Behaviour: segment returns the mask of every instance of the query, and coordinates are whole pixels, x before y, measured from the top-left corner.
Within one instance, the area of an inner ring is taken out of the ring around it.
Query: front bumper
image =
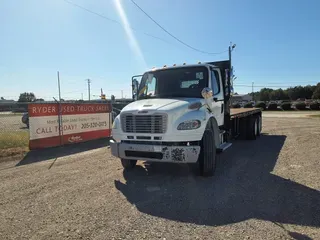
[[[125,159],[140,160],[158,162],[165,162],[188,163],[193,163],[197,162],[198,156],[200,152],[200,146],[173,146],[157,145],[137,144],[133,144],[116,142],[110,139],[110,146],[112,155],[119,158]]]

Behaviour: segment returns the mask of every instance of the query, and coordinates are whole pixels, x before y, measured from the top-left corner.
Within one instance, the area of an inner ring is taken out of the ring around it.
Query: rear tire
[[[200,175],[206,177],[213,176],[216,166],[216,148],[215,143],[214,132],[210,129],[206,129],[203,135],[201,142],[201,148],[198,160],[199,169]]]
[[[136,166],[137,160],[123,159],[121,159],[121,163],[124,168],[125,169],[127,170],[132,169]]]
[[[256,117],[258,118],[258,129],[257,136],[261,136],[262,126],[262,117],[260,116]]]
[[[258,131],[258,118],[254,116],[249,119],[248,120],[246,139],[251,140],[256,140]]]

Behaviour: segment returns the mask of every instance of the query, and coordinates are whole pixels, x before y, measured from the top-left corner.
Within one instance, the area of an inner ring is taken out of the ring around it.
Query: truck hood
[[[158,111],[156,110],[167,111],[174,110],[178,108],[187,108],[191,103],[198,102],[203,102],[204,100],[205,99],[197,98],[182,98],[162,99],[159,98],[155,99],[149,99],[139,100],[131,103],[126,106],[122,109],[122,112],[143,111],[143,110],[148,111]]]

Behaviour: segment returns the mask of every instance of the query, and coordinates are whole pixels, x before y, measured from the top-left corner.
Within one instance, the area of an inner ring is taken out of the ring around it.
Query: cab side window
[[[219,93],[220,92],[220,88],[219,75],[217,71],[212,70],[211,73],[211,79],[212,87],[213,95],[215,95]]]
[[[156,94],[155,92],[156,90],[157,79],[153,76],[146,80],[146,82],[144,88],[141,89],[139,95],[140,96],[152,96]]]

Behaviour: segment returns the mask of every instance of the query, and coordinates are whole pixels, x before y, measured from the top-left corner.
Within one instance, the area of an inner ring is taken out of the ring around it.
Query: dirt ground
[[[1,115],[0,113],[0,131],[18,131],[25,130],[27,129],[25,124],[22,123],[22,114],[6,114],[2,113]]]
[[[55,149],[50,152],[31,152],[23,158],[0,163],[0,239],[163,239],[298,239],[320,239],[320,167],[319,163],[320,133],[320,119],[281,118],[265,117],[263,124],[263,135],[256,141],[235,141],[233,146],[226,152],[219,156],[216,174],[213,178],[202,178],[194,175],[187,166],[171,164],[154,164],[144,166],[142,162],[134,171],[124,172],[119,161],[111,156],[105,143],[100,143],[93,149],[89,146],[59,150]]]
[[[309,111],[263,111],[263,116],[265,117],[282,118],[303,118],[313,116],[320,116],[320,111],[313,111],[307,110]]]

